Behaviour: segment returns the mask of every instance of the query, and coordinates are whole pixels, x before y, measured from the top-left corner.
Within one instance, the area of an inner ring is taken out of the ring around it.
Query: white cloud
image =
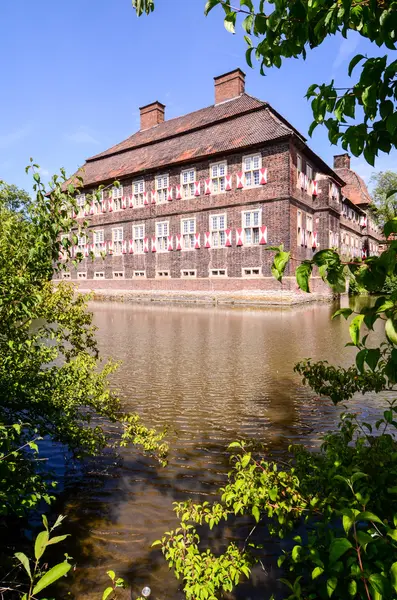
[[[26,126],[28,127],[18,128],[13,131],[6,134],[0,135],[0,148],[5,149],[12,145],[13,145],[24,139],[29,135],[31,131],[31,126]]]
[[[88,129],[84,127],[80,127],[78,130],[70,134],[65,134],[65,138],[70,141],[78,144],[97,145],[100,143],[88,130]]]
[[[332,65],[332,69],[335,70],[339,68],[344,62],[348,60],[355,51],[358,45],[360,40],[358,35],[350,34],[346,40],[344,37],[339,47],[339,50]]]

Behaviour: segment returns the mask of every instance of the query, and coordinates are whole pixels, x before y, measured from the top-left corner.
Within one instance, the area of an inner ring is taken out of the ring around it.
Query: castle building
[[[245,93],[245,74],[238,69],[215,78],[215,104],[169,121],[165,119],[165,106],[157,101],[140,109],[140,130],[122,142],[87,160],[79,175],[83,176],[83,188],[77,199],[80,209],[78,217],[89,221],[87,235],[80,236],[74,252],[82,252],[85,258],[78,266],[64,272],[63,277],[77,281],[83,289],[171,292],[244,291],[266,292],[279,289],[280,285],[270,273],[274,254],[267,247],[283,245],[292,254],[283,282],[284,288],[296,292],[294,272],[302,260],[311,258],[318,249],[335,247],[347,258],[361,258],[378,252],[380,234],[368,215],[370,197],[363,181],[351,170],[349,155],[336,156],[333,169],[309,148],[304,137],[271,106]],[[87,196],[103,185],[100,202],[87,203]],[[312,289],[319,291],[326,288],[319,277],[314,277]]]

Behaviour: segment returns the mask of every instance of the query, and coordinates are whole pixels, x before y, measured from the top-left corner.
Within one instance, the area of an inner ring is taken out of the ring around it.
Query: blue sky
[[[148,17],[137,18],[129,0],[1,0],[0,19],[2,30],[0,41],[0,67],[3,83],[0,99],[0,178],[30,190],[30,180],[23,171],[31,156],[40,164],[44,180],[64,166],[69,175],[89,157],[124,139],[139,128],[139,107],[157,99],[166,105],[166,119],[213,104],[213,77],[239,66],[247,73],[246,89],[248,93],[267,101],[305,135],[311,122],[311,109],[304,96],[309,84],[327,82],[334,77],[340,86],[348,85],[347,66],[352,56],[358,52],[369,55],[384,54],[358,35],[330,38],[319,48],[310,52],[307,61],[290,59],[279,69],[269,70],[266,77],[260,76],[258,68],[250,69],[244,62],[245,45],[242,32],[233,36],[224,30],[221,9],[214,9],[206,19],[203,14],[204,0],[156,0],[156,11]],[[309,145],[324,159],[332,165],[332,156],[342,150],[329,145],[325,129],[317,128]],[[397,153],[379,157],[375,170],[397,169]],[[374,170],[362,159],[353,160],[353,166],[367,181]]]

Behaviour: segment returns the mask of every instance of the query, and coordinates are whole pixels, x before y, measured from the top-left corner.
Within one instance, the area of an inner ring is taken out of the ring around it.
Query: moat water
[[[294,308],[280,307],[263,310],[239,310],[212,308],[141,306],[118,303],[94,303],[90,306],[94,313],[100,347],[104,356],[123,361],[113,382],[120,389],[125,408],[139,413],[146,423],[160,429],[166,428],[171,449],[168,466],[163,468],[133,448],[123,449],[120,460],[109,454],[88,466],[83,478],[68,473],[63,505],[56,507],[69,516],[63,528],[73,534],[67,549],[78,564],[69,588],[76,599],[99,598],[106,584],[106,571],[112,569],[131,583],[132,589],[126,597],[136,598],[144,585],[151,586],[153,599],[183,598],[179,583],[168,569],[160,551],[151,547],[152,542],[177,524],[171,503],[192,497],[197,500],[210,499],[225,482],[229,466],[227,444],[236,439],[253,438],[264,443],[272,454],[284,453],[290,443],[302,441],[314,448],[318,445],[320,435],[337,422],[339,411],[326,399],[320,399],[301,383],[293,368],[296,362],[306,357],[326,359],[336,364],[350,365],[354,355],[353,349],[344,347],[349,337],[344,319],[329,320],[336,304],[308,305]],[[255,569],[253,581],[238,588],[234,596],[245,600],[268,597],[276,585],[271,548],[265,570]],[[368,419],[383,399],[361,395],[350,403],[350,408],[365,413]],[[217,535],[216,546],[247,533],[226,528]],[[51,461],[57,462],[55,450]],[[58,466],[63,462],[59,452]]]

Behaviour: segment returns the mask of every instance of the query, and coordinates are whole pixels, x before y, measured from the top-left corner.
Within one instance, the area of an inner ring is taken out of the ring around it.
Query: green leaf
[[[363,521],[371,521],[379,523],[383,525],[383,524],[382,520],[373,513],[371,512],[365,511],[359,513],[356,518],[356,522]]]
[[[357,592],[357,584],[355,580],[351,580],[348,585],[348,592],[350,596],[356,596]]]
[[[379,348],[374,348],[372,349],[368,349],[365,361],[371,370],[374,371],[377,365],[380,358],[381,353]]]
[[[349,331],[353,344],[358,345],[359,341],[360,331],[361,326],[364,319],[364,315],[362,314],[358,314],[352,321],[349,327]]]
[[[373,539],[371,535],[359,530],[358,532],[357,530],[356,536],[360,546],[366,551],[367,545],[375,540]]]
[[[387,239],[392,233],[397,233],[397,217],[394,218],[385,223],[384,228],[384,235]],[[390,196],[397,193],[397,190],[390,190],[392,191],[388,192],[388,196]]]
[[[312,580],[313,580],[320,576],[324,571],[324,569],[320,567],[315,567],[313,571],[312,572]]]
[[[33,595],[37,594],[42,590],[55,582],[68,573],[71,567],[70,563],[64,562],[56,565],[47,572],[38,582],[35,586],[33,590]]]
[[[64,540],[71,535],[69,534],[64,534],[66,535],[56,536],[54,537],[49,539],[48,543],[47,541],[47,546],[49,545],[56,544],[63,541]]]
[[[107,574],[109,578],[110,578],[113,582],[116,576],[115,572],[113,570],[109,570],[108,572],[107,570]]]
[[[14,555],[21,563],[25,569],[30,579],[32,581],[32,577],[31,573],[29,560],[27,556],[23,553],[19,552]]]
[[[380,574],[373,574],[369,576],[368,580],[374,590],[382,596],[386,598],[389,598],[388,592],[390,588],[388,580]]]
[[[331,563],[335,562],[344,554],[353,547],[351,543],[347,538],[335,538],[331,543],[329,553]]]
[[[343,525],[344,530],[346,534],[348,534],[355,521],[355,519],[353,513],[349,514],[351,515],[345,514],[344,514],[342,519]]]
[[[349,316],[353,313],[353,310],[349,308],[340,308],[342,309],[338,309],[334,314],[333,312],[332,319],[333,319],[338,316],[341,315],[347,320]]]
[[[257,523],[259,522],[260,518],[260,511],[257,505],[252,508],[252,514],[254,517]]]
[[[236,13],[237,12],[229,12],[226,16],[224,20],[224,25],[226,30],[233,34],[235,33]]]
[[[36,560],[39,560],[43,554],[47,545],[49,539],[49,535],[47,530],[40,532],[36,538],[35,543],[34,551]]]
[[[390,569],[391,583],[395,591],[397,591],[397,562],[394,562],[391,567]]]
[[[385,334],[391,344],[397,345],[397,332],[393,321],[390,317],[386,322],[385,327]]]
[[[112,593],[113,592],[113,588],[111,587],[107,587],[104,591],[102,596],[102,600],[106,600]]]
[[[331,597],[335,590],[337,586],[338,581],[336,577],[332,577],[327,580],[327,586],[326,584],[328,597]]]
[[[296,277],[299,288],[305,292],[310,293],[309,285],[309,281],[312,270],[312,263],[309,261],[304,261],[296,270]]]
[[[349,77],[351,76],[352,72],[357,64],[363,59],[365,58],[363,55],[359,54],[355,56],[354,56],[352,60],[350,61],[348,69],[348,73]]]
[[[272,273],[275,278],[279,281],[281,281],[285,268],[288,263],[290,256],[290,252],[278,251],[274,258],[272,269]]]

